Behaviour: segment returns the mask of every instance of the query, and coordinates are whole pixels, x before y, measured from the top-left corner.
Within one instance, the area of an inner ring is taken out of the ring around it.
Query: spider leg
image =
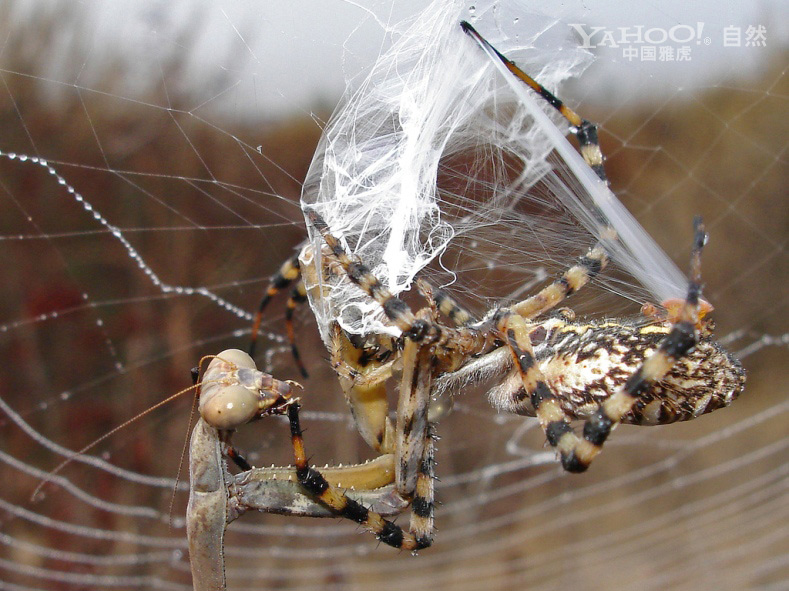
[[[352,347],[338,325],[333,340],[333,364],[338,372],[358,430],[371,447],[383,453],[394,453],[397,460],[395,464],[395,489],[400,497],[411,501],[412,511],[409,529],[424,548],[432,542],[434,494],[433,430],[428,419],[433,372],[431,348],[406,338],[402,359],[403,372],[398,400],[396,428],[393,428],[388,416],[388,402],[386,396],[386,382],[391,375],[393,362],[365,367],[368,373],[360,374],[344,359],[356,360],[360,355],[360,350]],[[354,372],[343,376],[343,369]],[[430,314],[426,309],[418,314]]]
[[[707,235],[700,217],[695,217],[694,222],[694,244],[691,256],[691,276],[685,301],[670,331],[661,342],[657,350],[644,360],[641,365],[618,391],[601,403],[598,409],[584,424],[583,437],[585,444],[577,449],[575,454],[580,470],[585,470],[601,449],[611,431],[633,407],[641,394],[645,392],[668,373],[678,360],[690,352],[698,342],[699,305],[702,287],[700,265],[701,252],[707,240]]]
[[[424,347],[409,339],[405,344],[403,354],[403,369],[400,386],[400,393],[398,397],[395,454],[399,461],[396,467],[396,487],[406,498],[410,498],[414,493],[418,476],[418,467],[424,455],[427,426],[427,418],[433,374],[432,367],[433,353],[429,347]]]
[[[434,354],[431,347],[422,345],[410,339],[406,339],[403,351],[403,367],[397,407],[395,454],[395,486],[402,498],[411,499],[411,513],[409,530],[416,538],[421,547],[431,546],[434,527],[434,477],[435,473],[434,450],[434,426],[429,422],[428,415],[434,370],[433,365]],[[429,314],[428,308],[418,312],[417,317]]]
[[[315,210],[306,207],[305,212],[311,225],[320,232],[335,259],[339,262],[348,278],[381,305],[387,318],[402,331],[404,338],[402,361],[403,370],[398,401],[395,449],[396,463],[396,489],[405,499],[411,499],[416,508],[412,513],[412,530],[409,535],[414,536],[419,548],[431,544],[433,519],[432,439],[429,435],[427,414],[430,401],[430,390],[434,373],[433,360],[434,354],[433,345],[448,344],[454,336],[460,347],[470,347],[480,333],[472,330],[444,329],[432,322],[427,309],[415,314],[407,304],[389,292],[367,266],[353,259],[345,252],[338,239],[331,234],[326,223]],[[386,441],[386,431],[383,436]]]
[[[601,241],[600,242],[594,246],[560,277],[534,295],[512,306],[511,310],[523,317],[529,319],[534,318],[553,308],[594,279],[607,265],[608,257]],[[613,240],[617,237],[613,230],[606,230],[604,239]]]
[[[297,305],[306,301],[306,290],[301,279],[301,272],[299,259],[300,249],[297,253],[285,261],[277,272],[271,276],[268,286],[261,300],[253,320],[248,354],[254,358],[261,324],[264,312],[272,298],[295,281],[298,281],[287,302],[286,315],[286,328],[293,358],[302,376],[307,379],[308,374],[300,358],[299,352],[295,342],[295,335],[292,320],[294,311]]]
[[[312,208],[305,208],[304,212],[311,225],[320,232],[332,255],[342,267],[348,279],[364,291],[367,295],[380,304],[388,320],[401,331],[404,338],[418,343],[433,345],[437,349],[444,349],[461,352],[478,351],[482,349],[487,338],[484,333],[472,327],[462,327],[456,328],[439,326],[429,318],[419,317],[413,312],[406,302],[391,293],[364,263],[352,259],[346,252],[336,237],[332,235],[326,221]]]
[[[424,449],[422,459],[419,464],[415,492],[411,505],[411,514],[409,528],[414,534],[421,547],[425,548],[431,546],[434,529],[434,489],[435,473],[434,442],[436,438],[434,424],[429,422],[425,436]]]
[[[295,333],[293,323],[293,318],[294,312],[298,305],[307,301],[307,293],[304,283],[300,280],[293,289],[286,303],[286,310],[285,321],[286,331],[291,349],[292,356],[303,378],[309,377],[307,371],[302,362],[299,351],[296,345]]]
[[[319,231],[333,255],[343,268],[348,278],[377,302],[381,305],[386,316],[407,337],[418,341],[423,339],[426,335],[429,325],[424,320],[417,320],[413,312],[405,302],[392,294],[378,279],[365,264],[354,260],[348,255],[336,237],[332,235],[326,221],[312,208],[304,208],[304,212],[312,226]]]
[[[510,72],[532,89],[544,100],[561,114],[572,126],[571,131],[578,139],[581,154],[585,161],[600,179],[608,183],[604,168],[604,158],[599,143],[597,125],[581,117],[541,84],[520,69],[515,63],[500,52],[478,33],[471,24],[465,21],[461,21],[460,25],[466,33],[473,37],[480,45],[494,52]]]
[[[410,500],[412,509],[409,531],[413,533],[422,548],[432,544],[434,501],[433,483],[434,479],[433,430],[427,419],[427,412],[430,401],[429,394],[432,380],[429,350],[407,339],[403,355],[404,373],[399,391],[409,393],[399,397],[396,430],[388,417],[388,403],[386,395],[386,382],[392,375],[394,360],[381,364],[374,363],[355,369],[348,360],[356,363],[363,354],[360,349],[353,347],[339,326],[335,326],[332,344],[332,364],[339,376],[358,431],[372,448],[382,453],[395,455],[395,488],[398,498]],[[424,355],[421,365],[417,361],[419,354]]]
[[[270,300],[282,290],[300,277],[300,265],[297,253],[283,263],[280,269],[270,278],[268,286],[259,304],[258,309],[253,320],[250,344],[248,350],[249,356],[254,358],[260,326],[264,312]]]
[[[445,291],[437,288],[433,293],[433,297],[438,310],[450,320],[454,326],[459,327],[466,326],[474,322],[475,318],[466,310],[462,307]]]
[[[537,364],[528,330],[528,324],[524,318],[517,314],[505,313],[498,319],[497,328],[504,337],[513,357],[524,388],[516,392],[524,398],[515,402],[513,409],[516,413],[518,402],[531,404],[550,445],[559,452],[562,465],[566,471],[579,472],[586,468],[579,469],[577,458],[578,453],[590,454],[591,443],[579,438],[573,431],[570,420]]]
[[[511,73],[533,90],[544,100],[561,114],[571,125],[571,131],[578,139],[581,156],[602,182],[609,183],[604,169],[604,158],[599,142],[597,125],[581,117],[541,84],[528,75],[487,41],[467,21],[462,21],[460,26],[482,46],[494,52]],[[593,279],[607,265],[608,257],[603,244],[617,239],[616,231],[606,224],[599,241],[566,272],[558,279],[535,295],[513,306],[512,310],[527,318],[533,318],[552,308]],[[598,212],[600,220],[605,218]]]
[[[294,402],[288,407],[288,411],[297,477],[301,485],[321,503],[337,515],[351,520],[361,525],[373,533],[381,541],[396,548],[416,551],[429,545],[431,540],[417,537],[409,531],[405,531],[395,523],[384,518],[379,514],[368,509],[328,482],[318,470],[308,466],[298,413],[299,405]]]

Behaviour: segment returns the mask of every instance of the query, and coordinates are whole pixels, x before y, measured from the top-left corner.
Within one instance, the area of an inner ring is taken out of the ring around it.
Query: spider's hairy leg
[[[399,462],[396,468],[396,485],[400,493],[409,498],[413,495],[416,485],[419,464],[424,454],[425,438],[427,430],[427,417],[433,373],[433,353],[430,347],[425,347],[407,338],[403,352],[403,368],[398,399],[395,452]]]
[[[253,320],[248,354],[254,358],[259,336],[259,332],[264,312],[272,298],[295,281],[299,281],[292,291],[287,303],[286,316],[286,328],[294,360],[302,376],[306,378],[308,374],[302,362],[296,345],[292,322],[293,313],[297,305],[306,301],[306,291],[301,278],[301,272],[299,258],[299,251],[283,263],[279,270],[270,278],[268,286],[261,300]]]
[[[410,339],[406,339],[403,352],[403,370],[398,398],[395,452],[395,488],[401,496],[411,500],[411,514],[409,528],[422,548],[431,545],[434,525],[434,478],[435,472],[434,449],[434,429],[428,418],[432,387],[434,354],[430,347],[421,345]],[[419,316],[430,314],[426,308],[418,312]]]
[[[404,372],[401,382],[397,416],[397,429],[394,428],[388,416],[389,407],[386,395],[386,382],[391,377],[395,360],[383,362],[373,359],[364,362],[366,351],[353,345],[339,326],[335,324],[332,340],[332,364],[339,376],[358,431],[371,447],[382,453],[393,454],[398,459],[395,463],[395,489],[398,498],[410,501],[412,510],[409,530],[416,538],[420,547],[428,547],[432,542],[434,502],[433,483],[434,477],[433,432],[427,417],[432,381],[432,354],[429,347],[422,346],[409,339],[405,342],[402,361]]]
[[[298,254],[296,254],[285,261],[277,272],[270,277],[269,284],[260,302],[253,321],[250,344],[248,350],[250,356],[254,358],[260,326],[262,320],[263,314],[271,299],[294,281],[300,278],[300,266]]]
[[[434,441],[436,437],[433,423],[429,423],[425,436],[423,456],[419,464],[415,492],[411,506],[412,511],[410,521],[409,528],[414,534],[423,549],[432,545],[432,538],[434,530],[434,490],[435,472]]]
[[[528,325],[521,315],[508,313],[501,316],[497,323],[497,328],[503,336],[512,354],[524,388],[516,392],[523,397],[522,403],[524,407],[529,404],[533,407],[535,413],[550,445],[559,452],[562,465],[566,471],[581,472],[587,467],[578,463],[577,453],[590,454],[592,445],[588,442],[579,438],[574,432],[568,417],[538,366],[528,332]]]
[[[480,45],[494,52],[511,73],[537,93],[544,100],[561,114],[572,126],[571,132],[578,138],[581,154],[585,161],[600,179],[607,183],[607,179],[604,168],[604,157],[599,144],[597,125],[583,118],[572,110],[561,100],[542,85],[520,69],[515,63],[500,52],[478,33],[472,25],[465,21],[461,21],[460,25],[466,33],[473,37]]]
[[[296,309],[299,305],[307,301],[307,294],[304,282],[300,280],[293,289],[286,303],[286,309],[285,320],[286,332],[291,349],[292,356],[303,378],[309,377],[306,369],[303,364],[299,351],[296,345],[295,333],[293,323],[293,316]]]
[[[370,270],[365,264],[351,259],[338,240],[331,232],[325,220],[312,208],[304,208],[304,212],[308,219],[311,226],[318,230],[334,256],[341,265],[350,281],[356,285],[382,306],[384,312],[388,319],[403,332],[404,336],[419,341],[425,337],[431,325],[423,320],[417,319],[409,306],[402,300],[391,293]]]
[[[439,311],[444,315],[451,320],[454,326],[459,327],[466,326],[475,321],[472,315],[462,307],[445,291],[440,289],[433,290],[433,299]]]
[[[594,246],[571,267],[549,285],[545,287],[536,294],[511,306],[512,311],[528,319],[534,318],[552,309],[593,280],[607,265],[609,260],[602,241]],[[612,230],[604,230],[603,240],[612,241],[616,239],[616,233]]]
[[[381,541],[396,548],[415,551],[430,545],[428,540],[422,540],[399,526],[351,499],[335,486],[330,484],[318,470],[308,465],[298,413],[300,407],[296,401],[288,406],[288,415],[297,477],[301,485],[321,503],[337,515],[351,520],[361,525],[373,533]]]
[[[701,252],[708,239],[700,216],[694,220],[694,244],[691,256],[691,276],[685,301],[677,319],[669,332],[661,342],[657,350],[644,360],[640,366],[620,389],[600,404],[598,410],[585,421],[583,432],[583,441],[589,444],[578,448],[577,459],[584,470],[601,450],[603,445],[613,428],[636,404],[638,397],[666,375],[680,358],[688,354],[696,345],[698,341],[699,305],[702,287],[700,266]]]
[[[597,126],[576,113],[542,85],[520,69],[516,64],[501,53],[479,34],[469,22],[461,21],[461,27],[483,47],[493,52],[498,57],[511,73],[533,90],[544,100],[561,114],[572,126],[571,131],[578,139],[581,154],[587,164],[603,182],[608,183],[604,167],[604,158],[599,142]],[[610,226],[606,225],[598,242],[571,268],[563,275],[536,295],[513,306],[515,312],[527,318],[532,318],[552,308],[591,280],[607,265],[608,257],[603,244],[617,240],[617,234]],[[604,219],[601,213],[597,212],[600,219]]]

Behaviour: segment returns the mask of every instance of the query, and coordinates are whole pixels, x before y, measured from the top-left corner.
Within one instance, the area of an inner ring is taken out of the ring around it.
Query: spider
[[[295,345],[292,317],[296,305],[307,297],[301,273],[352,282],[381,307],[388,323],[400,331],[400,337],[375,334],[349,335],[335,322],[331,327],[331,364],[337,373],[357,427],[364,440],[380,454],[394,456],[394,487],[398,497],[413,511],[407,531],[353,502],[303,461],[303,448],[296,410],[289,410],[299,482],[304,490],[337,515],[362,523],[387,545],[416,551],[432,544],[433,516],[433,454],[434,422],[428,414],[432,394],[490,380],[496,381],[488,396],[494,408],[516,414],[537,417],[548,442],[557,452],[564,470],[583,473],[599,453],[613,428],[620,423],[649,425],[688,420],[731,403],[742,390],[745,375],[739,363],[711,339],[712,325],[703,317],[712,308],[701,299],[700,256],[708,237],[700,218],[695,218],[690,278],[686,298],[664,316],[644,325],[629,321],[579,322],[569,310],[548,313],[594,278],[609,262],[604,243],[616,238],[610,229],[572,267],[536,294],[509,307],[496,307],[478,321],[443,292],[421,282],[418,287],[429,304],[415,312],[406,302],[389,292],[362,261],[352,258],[316,210],[305,208],[306,221],[323,237],[322,267],[316,268],[310,245],[287,261],[272,279],[255,318],[250,353],[254,353],[255,341],[263,311],[272,296],[293,282],[297,283],[287,303],[288,334],[298,366],[306,375]],[[461,28],[481,46],[495,53],[511,73],[528,85],[570,122],[584,159],[602,181],[607,182],[595,124],[583,119],[489,44],[469,23],[461,22]],[[390,423],[385,385],[397,372],[401,373],[395,424]],[[576,433],[570,423],[577,419],[585,420],[581,435]]]

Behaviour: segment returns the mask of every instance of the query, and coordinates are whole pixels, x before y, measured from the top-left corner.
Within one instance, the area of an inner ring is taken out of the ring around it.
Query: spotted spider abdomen
[[[539,367],[565,413],[572,419],[584,419],[592,415],[600,403],[620,389],[648,356],[654,353],[671,328],[670,324],[637,325],[619,321],[592,323],[571,323],[558,319],[552,319],[539,324],[531,331],[536,357]],[[688,420],[728,405],[739,396],[744,386],[745,374],[740,362],[710,339],[702,338],[687,355],[679,359],[663,378],[640,394],[632,410],[625,414],[621,422],[640,425],[656,425]],[[533,417],[535,412],[530,400],[524,394],[520,375],[512,370],[505,381],[491,391],[490,397],[495,407]]]

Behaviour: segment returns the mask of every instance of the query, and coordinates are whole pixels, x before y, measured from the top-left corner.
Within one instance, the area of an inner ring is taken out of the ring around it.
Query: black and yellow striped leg
[[[474,327],[443,327],[432,321],[430,315],[420,316],[414,313],[407,303],[391,293],[378,279],[365,264],[350,257],[319,214],[310,207],[303,209],[310,224],[319,231],[337,263],[341,266],[349,280],[357,286],[381,306],[384,313],[391,323],[402,331],[402,338],[424,345],[433,345],[438,348],[443,347],[448,350],[463,351],[479,351],[485,342],[485,335]]]
[[[402,300],[392,294],[378,279],[365,264],[352,259],[346,252],[336,237],[332,235],[326,221],[312,208],[303,208],[309,222],[322,236],[333,255],[343,268],[349,280],[356,285],[382,306],[383,311],[389,320],[402,331],[404,336],[415,341],[422,341],[429,333],[432,324],[422,319],[417,319],[409,306]]]
[[[424,456],[433,369],[432,364],[433,354],[429,347],[425,347],[407,338],[404,347],[402,361],[403,367],[396,416],[396,427],[395,454],[398,461],[396,465],[396,486],[399,493],[406,498],[413,498],[420,465]]]
[[[269,284],[259,305],[253,321],[250,344],[248,350],[248,354],[254,358],[260,327],[265,309],[272,298],[282,290],[300,277],[300,269],[299,256],[298,253],[287,260],[281,267],[278,272],[271,276]]]
[[[433,298],[438,310],[452,321],[453,325],[457,327],[462,327],[470,324],[476,320],[469,312],[462,307],[446,292],[440,289],[433,290]]]
[[[422,460],[419,464],[415,491],[411,506],[411,515],[409,529],[415,537],[420,548],[429,547],[432,543],[434,528],[434,491],[435,471],[434,442],[436,438],[434,425],[429,423],[426,433]]]
[[[607,179],[604,168],[604,158],[599,143],[597,125],[581,117],[541,84],[524,72],[513,62],[500,52],[478,33],[470,23],[461,20],[461,27],[481,45],[493,51],[511,73],[537,93],[544,100],[561,114],[572,126],[571,132],[578,138],[581,154],[585,161],[601,180],[607,183]]]
[[[294,361],[303,377],[308,378],[308,373],[302,362],[299,351],[296,344],[295,332],[293,322],[294,312],[299,305],[307,301],[307,293],[304,283],[300,280],[292,291],[286,305],[285,323],[286,331]]]
[[[469,23],[462,21],[460,26],[481,45],[493,51],[511,73],[537,93],[543,99],[560,113],[572,126],[571,131],[577,137],[581,154],[587,164],[601,180],[608,184],[607,178],[604,168],[604,158],[599,142],[597,125],[581,117],[542,85],[520,69],[516,64],[501,53],[479,34]],[[605,267],[608,261],[604,243],[616,240],[616,232],[609,225],[603,231],[600,241],[579,259],[578,263],[553,283],[534,296],[512,307],[513,311],[527,318],[532,318],[550,309],[584,285]]]
[[[562,465],[566,471],[579,472],[583,470],[577,459],[577,451],[583,451],[589,444],[577,436],[572,429],[569,419],[537,364],[528,331],[528,323],[518,314],[506,313],[501,315],[497,322],[497,326],[512,354],[523,385],[523,390],[519,390],[519,395],[523,396],[522,404],[526,407],[530,404],[544,431],[549,444],[559,452]]]
[[[346,496],[342,491],[328,482],[318,470],[308,465],[298,414],[299,404],[295,402],[288,407],[288,412],[297,478],[306,491],[312,495],[321,503],[339,516],[352,520],[369,530],[381,541],[396,548],[415,551],[428,546],[431,540],[418,538],[410,532],[404,531],[401,527]]]
[[[694,220],[694,244],[691,257],[691,278],[689,282],[687,295],[679,317],[656,351],[649,356],[620,389],[602,403],[596,412],[586,420],[583,431],[583,439],[588,450],[578,454],[578,461],[586,468],[600,451],[611,431],[633,407],[639,396],[664,377],[679,360],[693,349],[698,341],[699,305],[702,287],[701,282],[700,259],[707,237],[701,218],[697,216]]]
[[[592,248],[561,276],[536,294],[512,306],[510,310],[528,319],[534,318],[552,309],[591,281],[607,266],[608,258],[601,242]],[[603,238],[611,240],[615,239],[615,233],[612,231]]]
[[[434,318],[440,313],[449,318],[452,322],[454,327],[466,327],[476,320],[469,312],[462,307],[445,291],[439,288],[435,288],[426,280],[421,278],[416,281],[417,287],[421,295],[426,299],[433,314],[429,317]]]
[[[433,353],[430,347],[421,345],[410,339],[405,340],[402,358],[403,368],[396,416],[395,465],[395,487],[402,498],[411,499],[412,510],[409,530],[416,538],[421,548],[432,544],[433,524],[433,491],[434,469],[433,444],[434,435],[432,426],[428,423],[428,413],[433,374]],[[419,314],[428,314],[427,310],[421,310]]]

